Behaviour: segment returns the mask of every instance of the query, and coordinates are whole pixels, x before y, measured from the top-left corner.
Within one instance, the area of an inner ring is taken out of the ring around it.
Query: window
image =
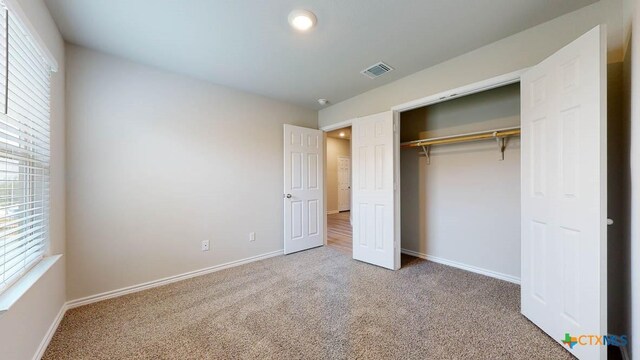
[[[42,258],[48,244],[49,232],[49,177],[50,155],[50,77],[51,67],[40,51],[40,47],[19,20],[0,0],[0,185],[0,293],[8,287]]]

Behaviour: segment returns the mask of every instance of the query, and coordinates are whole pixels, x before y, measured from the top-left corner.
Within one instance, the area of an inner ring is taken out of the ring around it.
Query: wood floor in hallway
[[[349,254],[352,254],[352,229],[350,221],[350,211],[327,215],[327,244],[331,247]]]

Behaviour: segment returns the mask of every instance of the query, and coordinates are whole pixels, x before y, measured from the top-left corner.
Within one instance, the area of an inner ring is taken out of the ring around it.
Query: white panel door
[[[345,211],[350,210],[351,200],[351,172],[350,157],[339,156],[338,159],[338,211]]]
[[[525,73],[521,80],[522,150],[522,241],[521,308],[523,314],[580,359],[602,359],[606,357],[606,346],[576,344],[572,346],[562,343],[568,333],[570,338],[585,334],[607,335],[606,236],[606,43],[603,29],[596,27]]]
[[[352,139],[353,203],[352,207],[353,227],[353,259],[396,270],[400,267],[399,257],[394,256],[400,252],[399,244],[394,238],[394,138],[393,112],[382,113],[356,119],[352,122]]]
[[[295,126],[284,124],[284,252],[287,254],[323,245],[324,241],[324,233],[323,216],[324,212],[323,155],[323,131]]]

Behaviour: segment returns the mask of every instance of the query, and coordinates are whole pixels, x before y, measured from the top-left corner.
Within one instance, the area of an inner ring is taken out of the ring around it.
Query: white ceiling
[[[45,0],[64,37],[69,42],[160,68],[185,74],[223,85],[279,99],[315,109],[322,108],[315,99],[326,98],[335,103],[544,22],[597,1],[595,0],[425,0],[378,1],[368,0],[116,0]],[[288,27],[287,16],[292,9],[309,9],[318,17],[317,26],[308,33],[301,34]],[[368,79],[358,72],[379,61],[383,61],[397,69],[376,79]]]

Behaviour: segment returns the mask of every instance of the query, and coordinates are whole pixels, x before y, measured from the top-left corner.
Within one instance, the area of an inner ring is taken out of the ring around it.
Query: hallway
[[[351,255],[352,251],[352,227],[350,223],[350,212],[348,211],[327,215],[327,245],[341,251]]]

